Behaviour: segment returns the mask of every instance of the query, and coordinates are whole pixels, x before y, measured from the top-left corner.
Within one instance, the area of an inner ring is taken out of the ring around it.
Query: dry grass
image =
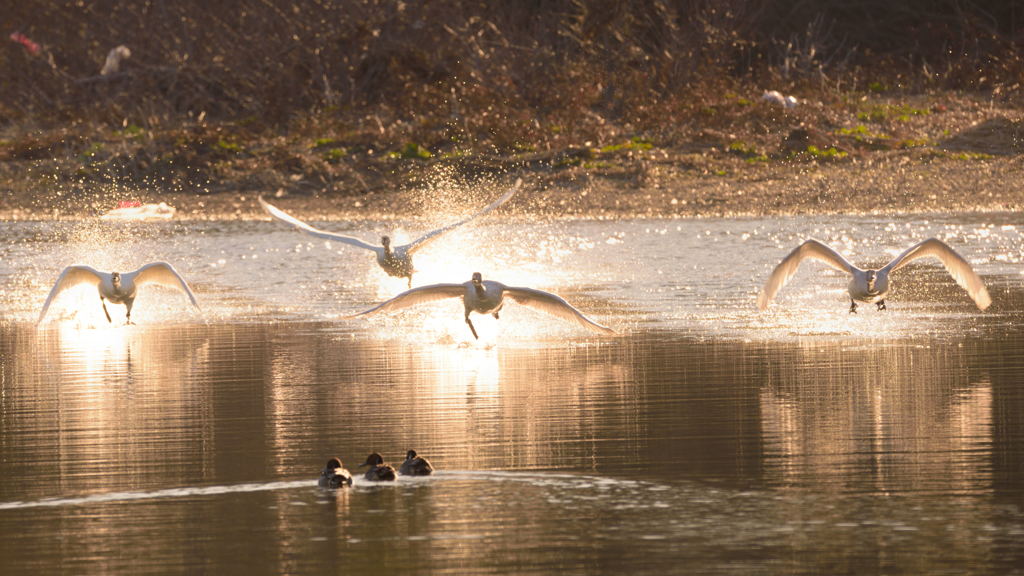
[[[699,173],[717,173],[722,162],[822,162],[882,150],[936,143],[939,137],[893,111],[912,94],[967,90],[1009,107],[1018,103],[1024,66],[1018,41],[1024,16],[1013,4],[991,0],[829,1],[711,0],[544,0],[533,2],[334,0],[248,0],[229,4],[182,0],[174,2],[33,1],[8,6],[5,23],[41,46],[37,54],[9,38],[0,44],[0,166],[13,194],[46,182],[73,199],[99,186],[194,192],[280,190],[294,193],[369,194],[411,177],[426,165],[444,163],[467,179],[509,170],[544,171],[554,181],[604,175],[642,187],[658,180],[668,156]],[[821,104],[786,112],[756,102],[766,88],[775,88]],[[133,54],[116,74],[98,74],[108,50],[123,43]],[[723,161],[706,156],[723,152]]]
[[[412,135],[445,127],[499,145],[505,132],[519,140],[544,135],[535,124],[567,122],[596,114],[609,121],[645,128],[667,108],[683,113],[712,88],[769,82],[781,89],[866,88],[869,84],[914,89],[933,87],[1018,92],[1022,58],[1016,43],[1024,17],[1011,3],[993,1],[928,1],[792,2],[776,0],[714,2],[650,0],[628,3],[611,0],[563,0],[532,2],[334,0],[211,2],[34,1],[16,3],[6,11],[5,23],[42,46],[35,56],[13,41],[4,42],[0,54],[0,97],[3,121],[35,120],[129,122],[146,127],[200,116],[215,121],[247,121],[253,129],[283,125],[318,114],[360,124],[369,119],[388,128],[395,122]],[[133,51],[122,72],[101,78],[98,74],[108,50],[122,43]]]

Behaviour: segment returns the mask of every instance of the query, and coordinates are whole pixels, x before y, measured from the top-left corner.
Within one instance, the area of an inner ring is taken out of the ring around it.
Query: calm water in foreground
[[[369,320],[344,318],[404,289],[403,281],[386,278],[366,254],[313,240],[271,222],[134,224],[29,222],[0,224],[0,525],[0,573],[297,573],[353,571],[431,573],[1024,574],[1024,223],[1016,213],[949,217],[529,222],[493,218],[444,239],[419,257],[416,284],[468,280],[470,273],[558,292],[620,335],[602,338],[510,304],[499,319],[479,318],[480,342],[472,341],[456,301]],[[806,236],[818,236],[863,265],[883,263],[918,239],[938,235],[960,250],[987,282],[995,304],[982,314],[941,269],[927,262],[898,272],[888,311],[848,315],[844,279],[813,262],[804,267],[767,313],[754,308],[757,289],[776,262]],[[118,305],[108,326],[95,294],[83,289],[63,294],[38,330],[34,320],[62,266],[78,263],[125,271],[157,258],[170,261],[190,280],[204,310],[190,311],[179,293],[143,288],[129,327]],[[332,491],[317,488],[317,473],[329,456],[340,456],[353,472],[372,449],[396,463],[409,447],[429,457],[440,471],[434,477]],[[397,225],[413,235],[437,222],[336,222],[323,227],[369,238]]]

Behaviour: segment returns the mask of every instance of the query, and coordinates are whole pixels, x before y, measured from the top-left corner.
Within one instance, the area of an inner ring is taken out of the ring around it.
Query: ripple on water
[[[465,281],[475,270],[507,284],[532,286],[561,294],[593,316],[626,333],[651,327],[698,332],[719,337],[793,338],[802,336],[899,337],[962,331],[1012,310],[1001,306],[1000,291],[1019,288],[1019,264],[1024,258],[1024,242],[1012,214],[971,214],[950,216],[909,216],[881,219],[868,216],[706,220],[560,221],[537,223],[491,219],[444,237],[418,257],[417,284]],[[438,305],[431,309],[360,323],[344,318],[405,289],[403,280],[386,277],[368,254],[308,237],[270,222],[181,222],[119,228],[117,235],[82,224],[14,222],[0,224],[12,239],[0,261],[4,318],[32,321],[61,267],[80,262],[103,268],[133,268],[143,261],[170,260],[193,284],[203,305],[203,321],[264,321],[278,319],[320,319],[381,337],[385,332],[414,334],[427,326],[459,342],[468,341],[457,306]],[[835,246],[860,265],[882,263],[912,243],[933,235],[944,239],[971,261],[992,287],[996,303],[988,313],[981,315],[941,268],[926,262],[895,274],[889,313],[877,313],[867,305],[857,317],[847,314],[846,279],[814,262],[807,262],[766,313],[759,313],[753,303],[758,290],[775,264],[798,243],[811,235]],[[511,305],[493,333],[531,340],[557,329],[558,337],[581,338],[580,331]],[[168,293],[140,294],[138,323],[197,321]],[[448,258],[481,233],[495,240],[488,253],[468,253],[456,259]],[[87,312],[93,326],[103,317],[97,307],[82,299],[60,303],[57,310]],[[368,230],[384,224],[361,222]]]
[[[105,571],[131,573],[262,571],[303,574],[327,569],[448,573],[666,573],[686,567],[700,573],[1012,573],[1023,554],[1019,463],[1024,458],[1020,266],[1023,245],[1013,215],[974,214],[961,217],[820,217],[799,219],[579,221],[545,223],[491,219],[424,253],[422,282],[462,280],[476,270],[506,282],[553,290],[623,335],[602,339],[510,304],[500,321],[481,317],[481,342],[469,336],[457,302],[364,322],[345,317],[405,288],[349,249],[326,246],[268,222],[176,223],[98,240],[94,234],[41,223],[1,223],[11,240],[0,257],[0,573]],[[987,279],[996,304],[981,314],[941,270],[923,264],[905,272],[887,311],[849,315],[842,278],[818,266],[804,268],[765,314],[753,305],[761,283],[778,260],[809,234],[842,247],[854,260],[871,264],[926,236],[940,236],[962,251]],[[200,318],[159,290],[140,296],[137,326],[108,325],[94,297],[84,294],[61,303],[64,318],[36,330],[31,325],[60,267],[95,253],[102,265],[131,267],[138,260],[169,259],[191,281],[204,308]],[[427,454],[441,471],[434,477],[329,492],[314,485],[326,453],[351,461],[373,449],[398,458],[409,447]],[[448,259],[480,234],[497,239],[494,252]]]

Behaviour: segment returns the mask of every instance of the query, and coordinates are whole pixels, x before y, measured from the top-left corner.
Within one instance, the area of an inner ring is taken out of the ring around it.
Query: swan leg
[[[851,299],[851,306],[849,310],[849,313],[853,314],[857,313],[857,305],[855,301]]]
[[[408,288],[411,289],[412,287],[412,276],[410,275],[406,278],[408,278]]]
[[[105,304],[105,300],[102,296],[101,298],[101,302],[103,309],[104,312],[108,321],[108,323],[112,323],[112,321],[106,306]]]
[[[479,338],[476,331],[474,326],[471,321],[469,317],[469,313],[467,312],[465,316],[465,321],[471,330],[474,336],[474,338],[478,340]]]
[[[499,319],[499,314],[497,311],[493,313],[493,317],[496,319]]]
[[[126,306],[126,324],[132,324],[130,317],[131,311],[133,304],[134,300],[127,300],[125,304]]]
[[[884,299],[876,303],[877,310],[886,310],[887,308]]]

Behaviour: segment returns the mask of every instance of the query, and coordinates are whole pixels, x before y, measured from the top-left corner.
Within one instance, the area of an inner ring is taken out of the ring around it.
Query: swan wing
[[[432,241],[440,238],[443,234],[484,215],[498,208],[512,198],[519,189],[521,183],[521,179],[517,179],[512,188],[496,200],[479,211],[463,219],[436,230],[431,231],[405,246],[407,253],[411,254],[417,250],[421,249]]]
[[[73,265],[65,268],[52,288],[45,302],[38,319],[37,324],[42,322],[52,302],[59,293],[69,288],[83,284],[90,284],[98,287],[101,282],[103,277],[102,273],[88,266],[80,265]]]
[[[797,272],[802,261],[809,258],[819,260],[841,272],[852,273],[856,268],[834,249],[815,239],[808,239],[790,253],[778,264],[769,277],[757,298],[757,305],[760,310],[764,311],[778,292]]]
[[[938,258],[960,287],[965,289],[974,301],[980,310],[985,310],[991,303],[991,299],[982,280],[973,270],[966,260],[945,243],[935,238],[929,238],[909,248],[884,267],[882,271],[891,272],[896,271],[914,260],[931,256]]]
[[[274,218],[310,235],[332,241],[343,243],[377,252],[383,249],[381,247],[372,245],[356,238],[332,233],[318,229],[298,219],[268,203],[262,197],[258,197],[261,206]]]
[[[352,317],[373,315],[381,312],[397,310],[428,302],[451,298],[461,298],[466,294],[467,286],[462,284],[443,283],[418,287],[404,292],[366,311],[349,316]]]
[[[154,262],[145,265],[131,273],[123,274],[138,286],[145,284],[155,284],[170,288],[176,289],[185,293],[195,308],[199,310],[199,306],[194,295],[183,277],[169,264],[165,262]]]
[[[548,292],[529,288],[517,287],[506,287],[504,291],[505,297],[509,298],[520,304],[563,319],[573,321],[593,331],[606,334],[615,334],[614,330],[592,320],[559,296]]]

